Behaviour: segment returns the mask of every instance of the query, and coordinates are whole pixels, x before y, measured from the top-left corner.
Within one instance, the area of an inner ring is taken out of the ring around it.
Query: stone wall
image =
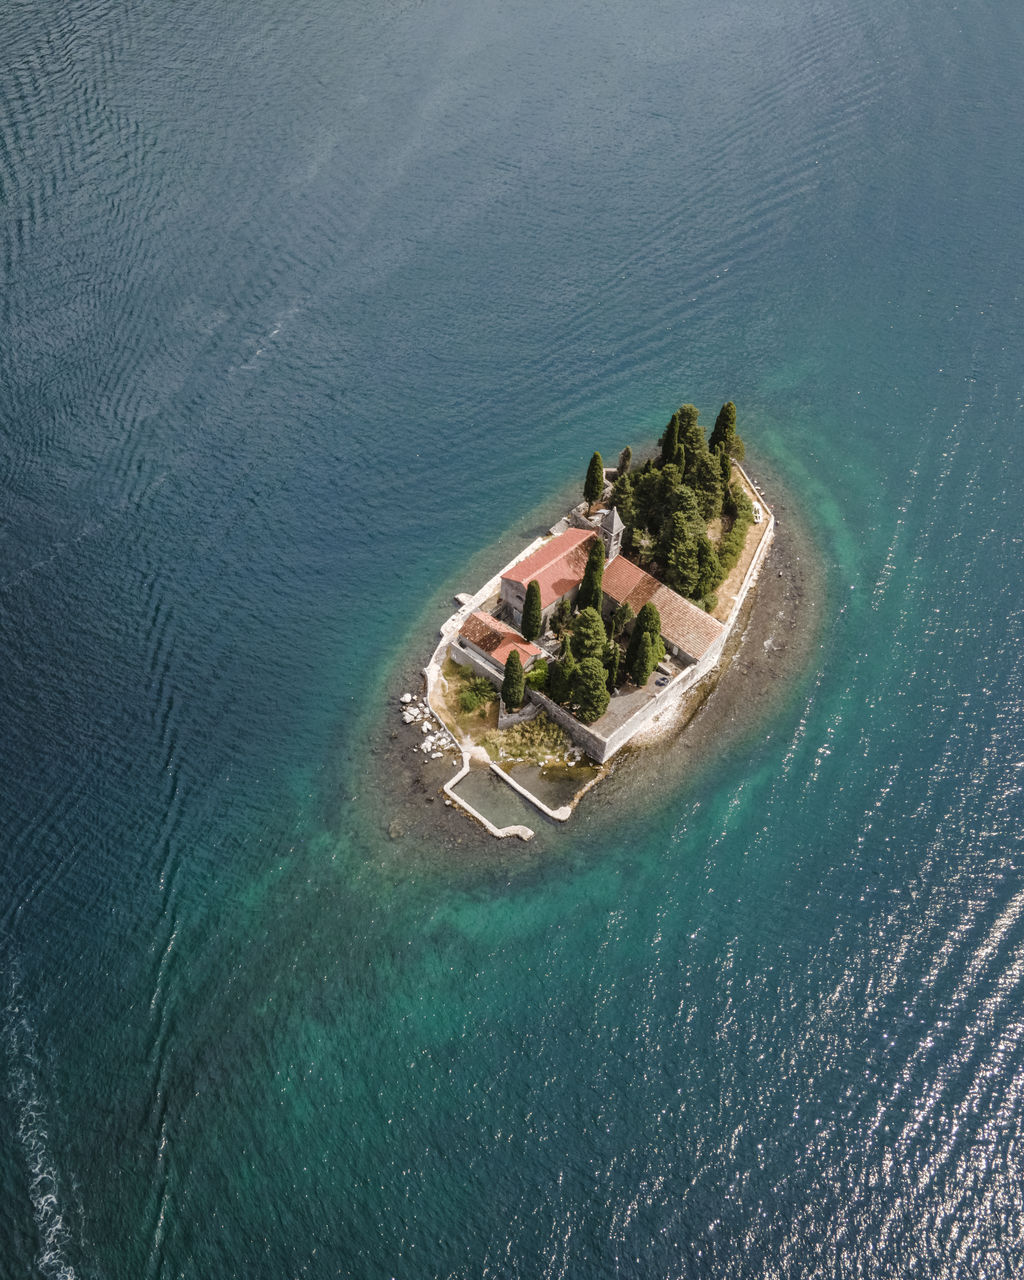
[[[678,697],[703,679],[717,664],[746,597],[757,578],[774,537],[775,517],[763,499],[759,497],[767,518],[766,527],[721,635],[699,662],[682,672],[653,699],[614,732],[606,736],[591,726],[584,726],[569,712],[538,691],[527,687],[526,696],[528,701],[546,712],[552,721],[560,725],[577,745],[598,763],[604,763],[641,730],[678,702]],[[469,600],[441,627],[441,641],[425,672],[429,698],[438,675],[445,647],[453,660],[476,671],[500,689],[503,673],[487,661],[457,643],[458,631],[468,614],[500,587],[501,576],[543,543],[546,539],[538,538]],[[585,512],[585,504],[581,504],[569,515],[567,523],[586,528],[594,527],[583,518],[572,519],[576,514]],[[755,488],[743,468],[734,462],[749,487]],[[501,727],[518,721],[510,717]]]
[[[600,764],[613,753],[607,749],[607,741],[601,736],[582,724],[568,711],[537,690],[527,689],[527,696],[538,704],[547,714],[549,718],[565,730],[576,744],[582,748],[590,757]]]
[[[541,712],[538,704],[528,701],[518,710],[514,712],[508,712],[502,700],[499,697],[498,716],[498,730],[504,730],[533,719]]]
[[[477,674],[486,678],[499,689],[503,681],[503,673],[487,660],[480,656],[471,649],[463,647],[454,639],[448,646],[448,656],[459,665],[471,667]]]
[[[681,672],[655,697],[609,735],[602,734],[596,725],[584,726],[568,711],[537,690],[528,690],[528,696],[542,706],[552,720],[559,724],[584,751],[598,763],[604,763],[631,740],[633,736],[656,720],[662,712],[677,705],[679,696],[694,686],[715,667],[720,658],[727,636],[723,635],[700,661]]]

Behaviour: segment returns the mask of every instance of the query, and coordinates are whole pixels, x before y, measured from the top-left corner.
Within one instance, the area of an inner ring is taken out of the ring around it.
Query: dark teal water
[[[546,6],[122,3],[42,0],[0,13],[0,1274],[5,1277],[787,1277],[1015,1277],[1024,1273],[1024,848],[1021,218],[1024,15],[1007,0],[956,7],[873,0]],[[533,849],[463,842],[424,821],[390,842],[384,823],[401,781],[372,755],[381,698],[424,659],[449,592],[496,568],[539,504],[581,475],[590,452],[651,438],[684,399],[713,414],[733,397],[754,465],[802,504],[825,571],[821,640],[806,671],[776,696],[772,718],[690,771],[619,806],[599,789],[567,832],[544,827]]]

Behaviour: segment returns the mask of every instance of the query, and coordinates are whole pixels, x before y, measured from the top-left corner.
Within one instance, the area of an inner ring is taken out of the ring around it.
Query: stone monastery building
[[[604,540],[607,558],[602,582],[605,602],[613,609],[627,602],[636,616],[645,603],[652,602],[661,616],[662,636],[668,652],[686,662],[699,662],[722,636],[724,625],[621,555],[621,542],[624,525],[613,507],[587,528],[570,528],[554,537],[508,571],[501,579],[500,599],[516,626],[521,626],[527,586],[532,579],[539,583],[544,627],[561,599],[574,600],[585,572],[591,544],[598,535]],[[520,635],[519,643],[528,644]],[[467,639],[465,626],[461,634]]]

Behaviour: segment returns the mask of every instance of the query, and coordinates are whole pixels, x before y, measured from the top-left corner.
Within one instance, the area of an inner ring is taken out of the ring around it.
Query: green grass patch
[[[533,719],[502,731],[496,729],[485,734],[482,739],[482,744],[493,760],[508,762],[514,760],[540,765],[563,762],[575,746],[566,733],[542,712]]]

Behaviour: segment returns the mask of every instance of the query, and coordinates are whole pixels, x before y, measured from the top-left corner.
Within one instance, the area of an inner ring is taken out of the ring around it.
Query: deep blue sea
[[[1024,381],[1021,250],[1024,197],[1024,8],[1010,0],[737,0],[599,4],[251,1],[8,0],[0,25],[0,1277],[75,1280],[513,1280],[1014,1280],[1024,1274]],[[742,733],[629,797],[597,789],[567,829],[543,828],[532,846],[447,834],[382,762],[396,696],[428,655],[452,594],[492,574],[582,476],[591,452],[650,442],[682,401],[694,401],[707,424],[733,398],[754,473],[777,483],[814,542],[819,589],[810,654]],[[401,839],[387,835],[390,806],[406,814]]]

